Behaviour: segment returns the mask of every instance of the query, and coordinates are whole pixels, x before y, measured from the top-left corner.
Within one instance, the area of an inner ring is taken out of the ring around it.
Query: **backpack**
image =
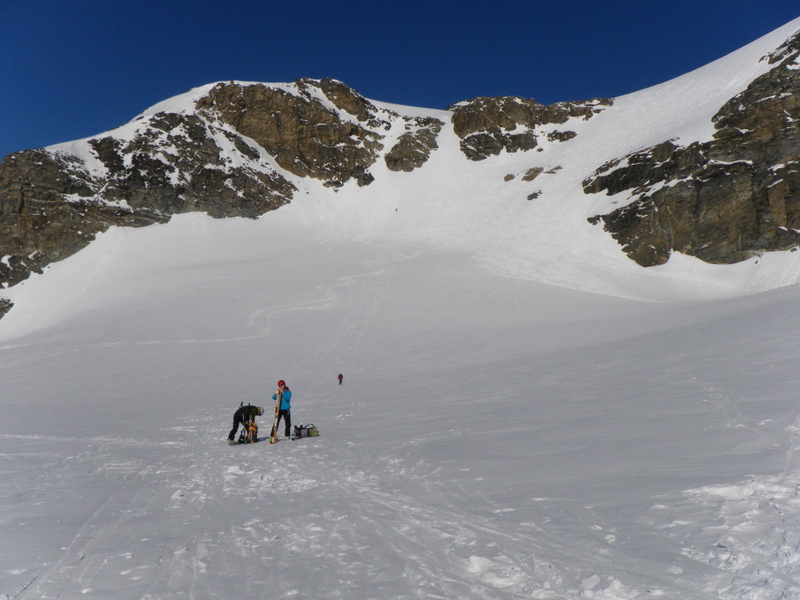
[[[258,441],[258,425],[254,422],[246,422],[243,427],[240,431],[239,437],[237,443],[240,444],[254,443]]]
[[[258,426],[255,421],[253,421],[247,424],[247,437],[248,443],[254,443],[258,441]]]
[[[309,424],[305,425],[302,424],[298,426],[294,426],[294,434],[293,439],[296,439],[308,437],[314,437],[319,436],[319,432],[317,428],[313,424]]]
[[[240,432],[237,443],[240,444],[254,443],[258,441],[258,427],[255,421],[248,420],[243,423],[243,427]],[[244,408],[243,401],[240,404],[240,409]],[[262,415],[264,409],[259,407]],[[248,402],[248,407],[252,406]]]

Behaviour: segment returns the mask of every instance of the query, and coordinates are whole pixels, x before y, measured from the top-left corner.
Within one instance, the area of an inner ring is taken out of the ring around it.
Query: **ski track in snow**
[[[229,448],[216,443],[199,449],[187,440],[171,446],[168,463],[144,465],[121,458],[128,443],[124,440],[97,440],[98,450],[69,460],[71,469],[94,469],[115,480],[106,499],[92,512],[56,562],[42,570],[17,598],[56,598],[71,593],[95,598],[116,590],[115,597],[152,598],[179,597],[187,589],[191,598],[213,596],[246,586],[246,594],[270,594],[270,589],[283,589],[283,596],[339,598],[366,597],[494,598],[493,589],[517,589],[529,580],[530,556],[506,556],[495,541],[483,548],[479,541],[489,533],[494,541],[506,537],[515,547],[521,541],[519,532],[504,532],[480,522],[466,522],[457,509],[417,504],[416,498],[426,480],[390,463],[370,464],[351,450],[352,442],[330,449],[324,438]],[[218,440],[218,423],[201,428],[181,427],[178,433],[196,440]],[[176,545],[148,544],[148,538],[162,539],[164,528],[175,533]],[[228,581],[224,573],[242,571],[254,573],[249,581]],[[338,455],[336,472],[327,472],[331,457],[323,456],[334,450]],[[202,527],[206,513],[218,527],[209,531]],[[292,581],[282,573],[314,574]],[[326,499],[322,511],[317,500],[303,501],[321,495]],[[151,590],[173,590],[151,596]],[[264,469],[264,460],[274,464]]]
[[[687,558],[718,568],[718,574],[711,588],[717,590],[720,598],[735,598],[746,600],[799,599],[800,595],[800,532],[796,526],[800,521],[800,416],[789,429],[792,440],[785,470],[774,477],[756,478],[733,485],[713,485],[687,491],[685,499],[674,507],[656,506],[650,512],[667,518],[660,526],[668,536],[680,542]],[[672,518],[677,512],[679,519]]]
[[[471,518],[426,478],[390,461],[367,462],[351,449],[353,443],[340,443],[333,449],[321,438],[232,448],[206,445],[201,449],[189,441],[171,444],[169,461],[155,466],[124,459],[127,440],[97,440],[98,450],[68,460],[70,469],[103,471],[103,477],[114,481],[105,500],[92,512],[56,562],[44,568],[16,598],[96,597],[177,598],[187,591],[190,598],[213,597],[237,589],[249,595],[268,594],[278,588],[284,597],[323,598],[381,597],[404,598],[498,598],[536,592],[537,564],[531,550],[538,529],[518,529],[515,523]],[[176,431],[197,441],[218,438],[217,423],[202,428],[182,427]],[[227,579],[227,572],[252,572],[247,581]],[[335,450],[337,469],[332,473],[322,467],[333,464],[327,453]],[[165,529],[175,534],[175,545],[163,543]],[[212,516],[213,530],[202,527],[205,515]],[[304,503],[304,498],[325,497],[322,511],[318,500]],[[420,506],[419,497],[429,497],[433,501]],[[283,573],[305,574],[293,580]],[[162,540],[157,544],[148,544],[149,538]],[[539,593],[529,597],[552,597]]]
[[[794,441],[785,472],[775,477],[685,491],[682,499],[652,506],[639,521],[681,544],[686,561],[663,574],[664,587],[639,588],[624,577],[640,558],[628,556],[615,528],[596,524],[586,527],[598,535],[574,541],[544,524],[515,519],[516,508],[496,505],[482,497],[463,497],[464,491],[443,484],[432,465],[365,455],[353,441],[319,438],[230,448],[219,442],[219,424],[208,420],[194,425],[167,428],[174,440],[155,444],[140,440],[98,438],[90,440],[90,449],[59,461],[49,449],[75,440],[18,437],[25,451],[16,456],[37,466],[35,477],[46,479],[57,490],[59,478],[83,472],[103,481],[105,494],[52,564],[36,568],[30,581],[6,598],[202,598],[227,596],[305,598],[536,598],[540,599],[593,598],[616,600],[654,597],[713,598],[756,600],[799,598],[800,533],[795,529],[800,515],[800,424],[792,427]],[[711,566],[705,593],[697,591],[693,563]],[[769,538],[753,536],[767,528],[771,531]],[[568,565],[583,564],[580,573]],[[550,558],[539,560],[539,549]]]

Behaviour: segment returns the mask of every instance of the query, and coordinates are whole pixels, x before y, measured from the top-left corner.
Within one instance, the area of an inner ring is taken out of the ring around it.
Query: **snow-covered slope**
[[[159,598],[182,597],[415,598],[775,598],[796,593],[797,447],[796,286],[737,299],[673,304],[627,300],[501,276],[477,265],[468,253],[379,240],[315,239],[284,210],[267,219],[217,221],[191,214],[162,227],[112,231],[88,249],[26,284],[4,326],[2,341],[3,418],[0,433],[3,541],[0,553],[0,592],[12,598]],[[294,392],[293,420],[317,425],[323,435],[315,439],[231,448],[224,444],[233,411],[242,402],[268,406],[278,378],[286,379]]]
[[[797,254],[773,255],[731,267],[712,267],[682,256],[655,270],[635,266],[586,217],[596,209],[578,195],[585,154],[628,151],[645,137],[601,149],[587,129],[594,120],[613,131],[615,114],[633,109],[633,94],[584,124],[575,139],[539,153],[488,158],[476,178],[474,164],[455,160],[457,148],[443,143],[424,168],[408,173],[379,172],[371,186],[346,185],[337,192],[308,181],[296,201],[257,220],[215,220],[200,214],[180,215],[167,224],[139,229],[112,228],[84,250],[8,291],[15,307],[0,323],[0,532],[0,597],[23,598],[466,598],[759,600],[800,597],[797,371]],[[285,378],[294,392],[293,421],[318,425],[319,439],[227,447],[231,416],[240,402],[269,406],[276,380]],[[643,94],[655,106],[680,112],[681,87],[724,71],[724,60]],[[482,187],[488,172],[500,180],[534,166],[563,168],[535,180],[543,195],[529,202],[519,177],[506,183],[508,193],[487,198]],[[779,44],[785,30],[742,51],[756,57]],[[455,177],[436,177],[445,168],[459,168]]]

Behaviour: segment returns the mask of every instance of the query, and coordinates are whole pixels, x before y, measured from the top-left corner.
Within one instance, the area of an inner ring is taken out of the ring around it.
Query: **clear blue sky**
[[[91,136],[123,124],[154,103],[201,85],[221,80],[280,82],[306,77],[340,79],[370,99],[438,109],[480,95],[520,95],[546,103],[600,96],[618,96],[671,79],[720,57],[800,16],[799,0],[589,1],[475,0],[370,1],[236,0],[0,0],[0,154]]]

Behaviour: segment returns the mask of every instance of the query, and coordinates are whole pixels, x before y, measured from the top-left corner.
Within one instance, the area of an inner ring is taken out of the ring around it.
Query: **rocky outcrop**
[[[193,115],[158,113],[148,119],[140,134],[127,141],[106,137],[88,142],[107,170],[99,195],[112,202],[122,200],[135,212],[169,215],[197,211],[219,218],[237,216],[254,218],[288,202],[296,188],[283,176],[269,166],[262,150],[210,122]]]
[[[536,130],[546,125],[562,125],[572,118],[588,119],[614,102],[610,98],[594,99],[583,102],[562,102],[549,105],[543,105],[533,100],[516,97],[479,97],[472,100],[459,103],[449,107],[453,111],[452,120],[455,133],[460,139],[460,147],[465,156],[471,160],[477,161],[506,152],[528,151],[536,148],[541,133]],[[565,141],[574,137],[574,132],[549,131],[545,134],[548,141]]]
[[[443,123],[437,119],[429,118],[417,118],[406,123],[406,132],[400,136],[395,144],[384,158],[386,166],[393,171],[399,171],[410,172],[422,166],[428,159],[432,151],[438,148],[437,138],[441,130]]]
[[[734,263],[766,251],[785,250],[800,246],[800,74],[796,62],[800,49],[800,37],[794,36],[777,51],[764,59],[780,64],[752,82],[747,89],[726,103],[713,118],[716,130],[713,140],[684,147],[669,141],[604,165],[583,184],[586,193],[606,192],[611,195],[628,191],[633,201],[610,213],[593,217],[589,222],[600,223],[619,242],[628,256],[644,267],[666,263],[672,252],[681,252],[712,263]]]
[[[94,178],[70,155],[56,155],[40,150],[30,150],[7,156],[0,171],[0,280],[3,286],[12,285],[28,277],[31,272],[38,272],[49,263],[69,256],[92,241],[97,233],[105,230],[113,223],[139,225],[138,219],[128,209],[93,200],[102,183]],[[139,218],[152,222],[155,216],[148,218],[143,216]]]
[[[236,132],[253,140],[275,159],[280,166],[296,176],[322,179],[328,187],[339,187],[353,179],[360,185],[368,185],[375,178],[368,172],[385,148],[386,137],[394,122],[402,121],[405,131],[383,158],[390,170],[409,172],[423,165],[438,146],[436,139],[443,125],[438,119],[402,117],[395,112],[379,108],[341,82],[330,79],[316,80],[302,79],[290,90],[260,85],[218,84],[196,104],[199,112],[209,118],[219,120],[231,126]]]
[[[391,123],[380,115],[376,107],[342,83],[331,80],[301,80],[296,83],[296,91],[258,84],[243,86],[235,83],[219,84],[197,102],[198,113],[211,120],[218,120],[228,125],[236,132],[253,140],[285,170],[300,177],[311,177],[324,180],[330,187],[339,187],[352,178],[363,185],[372,180],[367,170],[377,159],[382,147],[382,133],[390,129]]]
[[[29,150],[6,156],[0,170],[0,286],[12,286],[52,262],[74,254],[111,226],[140,226],[168,221],[172,214],[201,210],[217,218],[238,216],[254,218],[289,201],[295,189],[291,183],[261,160],[262,151],[209,122],[192,115],[160,113],[137,122],[136,133],[125,139],[107,136],[87,142],[98,163],[93,170],[77,157],[64,151]],[[227,139],[226,152],[219,146]]]

